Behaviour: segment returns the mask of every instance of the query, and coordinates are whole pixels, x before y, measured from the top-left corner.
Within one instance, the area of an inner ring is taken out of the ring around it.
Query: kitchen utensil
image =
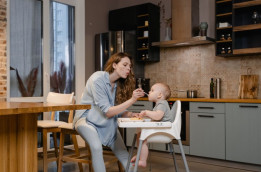
[[[257,75],[241,75],[240,78],[240,83],[239,87],[238,98],[247,99],[256,99],[258,95],[258,80],[259,76]]]
[[[183,92],[187,92],[187,98],[197,98],[197,90],[175,90],[173,91]]]

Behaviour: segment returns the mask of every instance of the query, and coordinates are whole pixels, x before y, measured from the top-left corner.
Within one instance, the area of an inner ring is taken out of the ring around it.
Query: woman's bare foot
[[[139,160],[139,164],[137,164],[141,167],[145,168],[147,166],[147,162],[145,161]]]
[[[143,167],[145,168],[147,164],[147,162],[145,161],[139,160],[138,166]],[[132,164],[133,163],[135,163],[136,159],[136,155],[132,157],[134,158],[131,159]],[[132,165],[134,166],[135,164]]]

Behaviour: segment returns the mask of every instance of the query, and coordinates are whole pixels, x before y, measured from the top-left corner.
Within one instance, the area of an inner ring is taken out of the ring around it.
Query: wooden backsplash
[[[261,82],[261,55],[257,55],[234,57],[227,57],[227,58],[215,56],[215,44],[207,45],[173,48],[161,48],[160,55],[160,62],[148,64],[145,65],[145,77],[150,79],[150,84],[152,85],[157,82],[164,82],[170,85],[172,93],[172,97],[186,97],[185,92],[177,92],[173,90],[182,90],[193,89],[198,90],[198,97],[204,97],[209,98],[210,86],[209,86],[211,78],[221,78],[221,98],[238,98],[239,80],[241,75],[253,74],[254,75],[259,75],[259,82]],[[261,99],[260,87],[260,83],[259,83],[258,90],[258,99]]]

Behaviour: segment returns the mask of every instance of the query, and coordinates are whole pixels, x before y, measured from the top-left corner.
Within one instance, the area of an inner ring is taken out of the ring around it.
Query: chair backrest
[[[141,140],[147,139],[148,144],[149,143],[151,142],[162,143],[168,143],[172,141],[174,139],[182,139],[180,138],[181,124],[181,104],[180,100],[177,100],[171,109],[171,114],[172,112],[174,116],[175,114],[175,118],[172,124],[171,128],[160,128],[142,129],[140,139],[143,139]]]
[[[177,100],[174,104],[171,110],[172,114],[173,112],[175,116],[173,123],[172,122],[172,127],[175,127],[176,130],[179,134],[180,136],[181,128],[181,101],[179,100]]]
[[[46,102],[48,103],[61,104],[74,104],[74,92],[73,92],[70,94],[64,94],[52,92],[49,92],[47,96]],[[70,123],[72,122],[73,116],[73,110],[71,110],[69,114],[68,121]],[[55,114],[55,112],[52,112],[51,116],[51,120],[54,120]]]

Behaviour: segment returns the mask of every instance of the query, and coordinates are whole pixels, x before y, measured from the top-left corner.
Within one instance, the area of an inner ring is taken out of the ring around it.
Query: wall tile
[[[221,98],[238,98],[239,81],[240,75],[254,74],[259,75],[259,83],[261,82],[261,55],[242,56],[234,57],[221,57],[215,56],[215,44],[210,45],[206,45],[172,48],[161,48],[160,55],[160,62],[145,64],[145,77],[151,79],[151,85],[157,82],[164,82],[170,85],[172,93],[172,97],[186,97],[186,93],[175,91],[176,90],[185,90],[192,89],[198,91],[198,96],[209,98],[210,87],[209,85],[211,78],[221,78]],[[261,97],[261,93],[257,95],[260,100]],[[260,83],[259,85],[259,90],[261,90]]]

